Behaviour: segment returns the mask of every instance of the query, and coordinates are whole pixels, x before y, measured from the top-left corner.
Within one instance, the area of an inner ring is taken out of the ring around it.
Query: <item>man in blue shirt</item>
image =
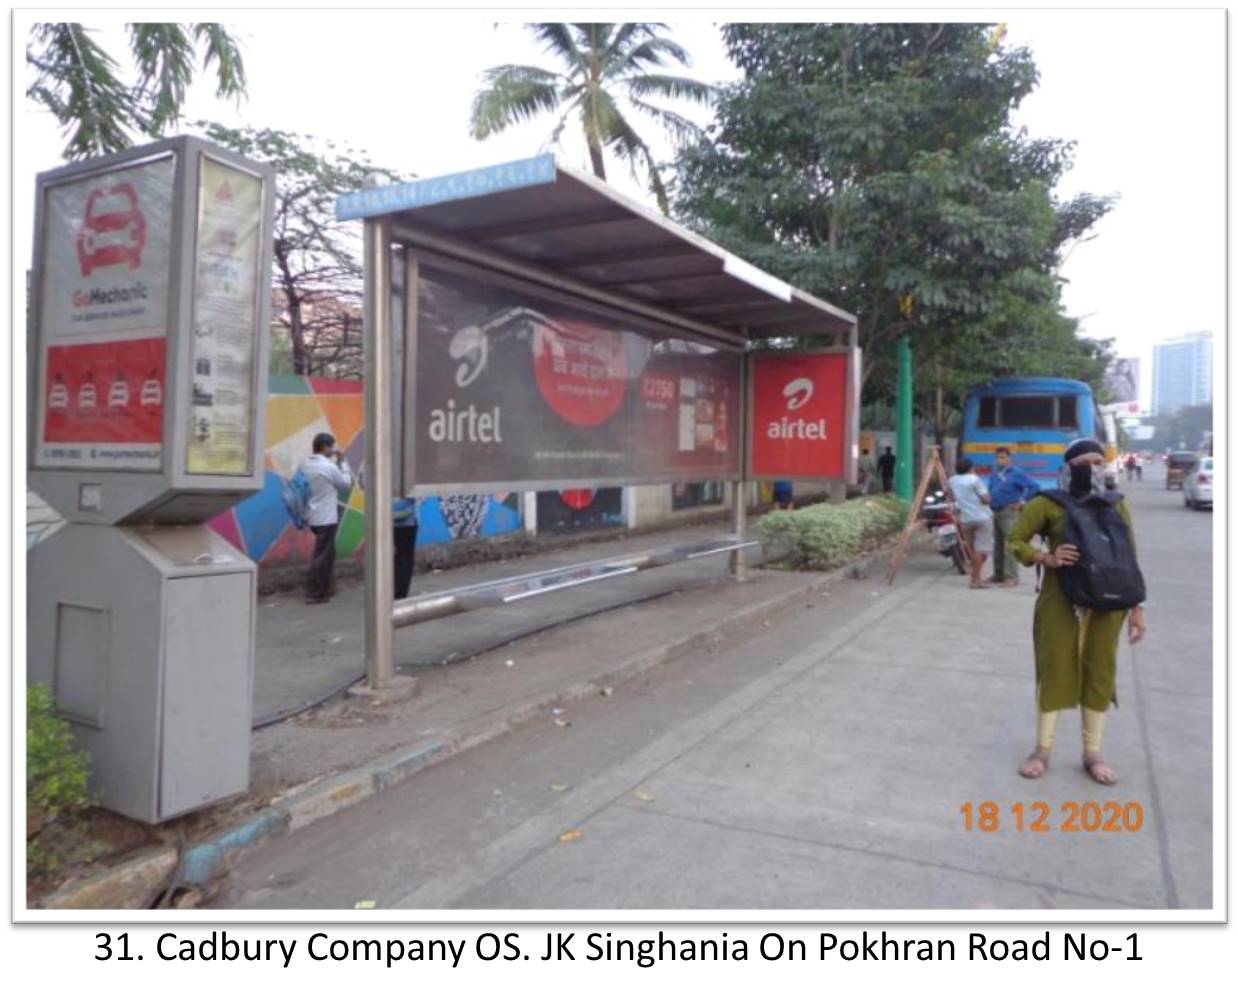
[[[1018,563],[1006,550],[1006,540],[1025,503],[1039,491],[1039,486],[1029,474],[1013,464],[1010,450],[1005,447],[998,447],[995,452],[995,463],[989,485],[995,528],[994,575],[987,581],[1009,587],[1018,585]]]

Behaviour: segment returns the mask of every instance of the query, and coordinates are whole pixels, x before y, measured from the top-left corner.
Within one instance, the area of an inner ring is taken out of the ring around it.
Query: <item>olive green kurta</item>
[[[1116,661],[1118,641],[1127,610],[1076,612],[1075,606],[1064,596],[1055,569],[1045,566],[1035,610],[1033,627],[1038,707],[1042,712],[1082,706],[1104,712],[1116,698]],[[1029,541],[1036,535],[1048,538],[1050,551],[1063,542],[1066,519],[1063,508],[1047,497],[1035,496],[1027,504],[1007,537],[1007,548],[1023,565],[1032,565],[1036,553]],[[1124,500],[1116,507],[1130,529],[1131,516]]]

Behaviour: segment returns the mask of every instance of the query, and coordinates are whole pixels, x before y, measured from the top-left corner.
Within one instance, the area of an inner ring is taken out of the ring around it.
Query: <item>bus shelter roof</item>
[[[564,165],[548,154],[478,169],[344,194],[335,205],[338,220],[389,218],[393,240],[474,262],[518,271],[524,278],[668,323],[698,337],[742,347],[749,339],[780,335],[829,336],[854,343],[855,316],[782,281],[616,191],[588,173]]]

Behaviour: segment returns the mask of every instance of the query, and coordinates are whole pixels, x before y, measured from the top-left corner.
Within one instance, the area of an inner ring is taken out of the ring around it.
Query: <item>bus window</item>
[[[980,428],[992,428],[996,426],[997,422],[996,415],[997,399],[991,396],[988,396],[979,398],[979,408],[977,424]]]
[[[1055,401],[1054,396],[1009,396],[1001,399],[1000,421],[1001,427],[1018,428],[1054,428],[1056,424]]]
[[[1064,395],[1059,397],[1058,426],[1064,428],[1078,428],[1077,405],[1077,398],[1073,395]]]

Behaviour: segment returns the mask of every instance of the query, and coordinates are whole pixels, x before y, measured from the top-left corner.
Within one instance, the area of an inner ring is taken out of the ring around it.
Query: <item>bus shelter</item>
[[[393,602],[392,498],[493,491],[558,489],[721,480],[732,488],[734,542],[699,554],[730,550],[734,572],[742,574],[746,481],[784,477],[854,483],[859,396],[856,317],[753,266],[548,154],[486,168],[349,193],[337,200],[337,218],[364,223],[366,657],[369,690],[379,692],[399,684],[393,661],[393,629],[398,625],[540,590],[536,578],[517,592],[462,592],[434,603]],[[778,336],[812,338],[812,351],[752,350],[754,340]],[[604,576],[604,570],[554,582],[563,587]],[[653,564],[643,562],[608,565],[621,573]]]

